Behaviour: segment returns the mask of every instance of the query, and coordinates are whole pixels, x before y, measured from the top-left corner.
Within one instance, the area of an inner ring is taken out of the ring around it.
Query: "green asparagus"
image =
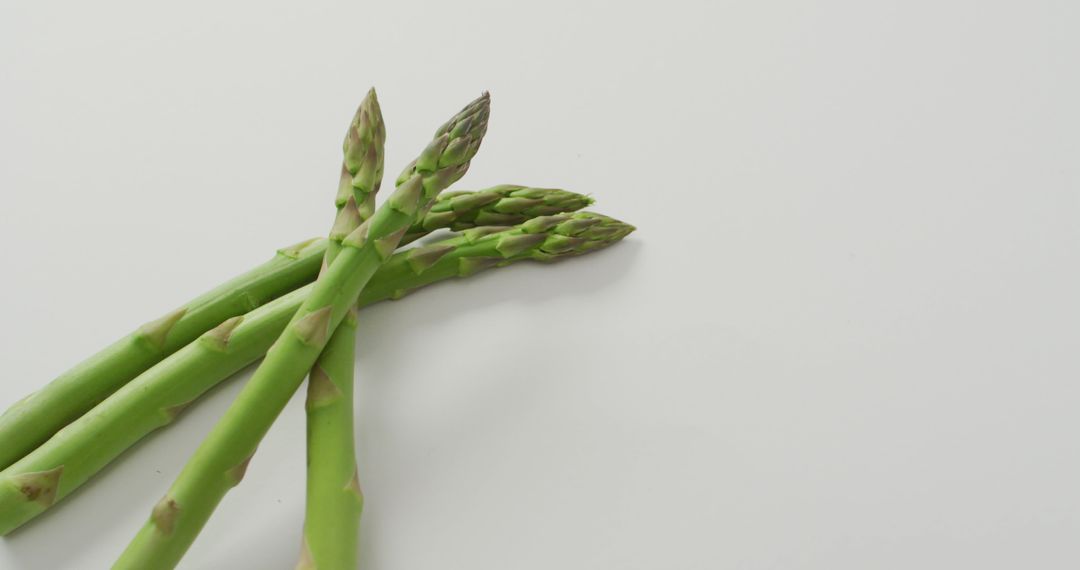
[[[44,442],[61,428],[85,413],[123,385],[161,360],[227,319],[242,314],[313,280],[320,264],[324,243],[307,241],[279,251],[273,259],[188,302],[182,307],[137,329],[61,375],[39,390],[15,404],[0,416],[0,469],[7,467]]]
[[[406,239],[411,241],[439,228],[447,228],[458,231],[478,226],[507,226],[521,223],[534,217],[580,210],[594,202],[590,197],[557,189],[535,188],[516,185],[501,185],[479,191],[460,191],[443,193],[428,213],[406,235]]]
[[[356,328],[355,314],[350,313],[336,330],[309,375],[306,406],[307,416],[307,471],[305,516],[301,558],[296,570],[311,570],[335,568],[356,568],[358,534],[363,502],[356,463],[354,435],[353,405]]]
[[[199,336],[229,318],[240,315],[315,280],[327,248],[327,239],[315,238],[279,250],[273,259],[185,304],[183,308],[145,325],[66,372],[35,393],[16,403],[0,416],[0,470],[4,469],[43,443],[60,429],[82,415],[132,379]],[[446,209],[452,198],[462,220],[480,220],[503,209],[498,202],[481,201],[466,209],[468,195],[486,193],[496,189],[454,192],[445,197],[440,194],[431,210],[437,213]],[[564,212],[582,208],[590,202],[585,196],[560,190],[522,188],[547,204],[559,204]],[[449,227],[450,220],[441,226],[429,215],[408,230],[402,241],[403,246],[434,230]]]
[[[341,241],[357,228],[361,222],[370,218],[374,211],[376,195],[382,183],[384,160],[384,147],[386,132],[380,107],[373,87],[362,101],[347,131],[343,145],[343,160],[340,184],[335,199],[337,214],[331,230],[327,251],[324,259],[326,267],[335,259],[342,246]]]
[[[138,377],[0,475],[0,534],[7,534],[73,492],[127,449],[153,431],[172,423],[181,411],[213,387],[264,355],[315,286],[310,284],[242,316],[228,320]],[[614,243],[633,231],[631,226],[594,213],[583,212],[546,218],[509,229],[478,228],[465,231],[461,235],[430,245],[398,252],[380,268],[360,296],[358,306],[362,308],[381,300],[397,299],[414,290],[442,280],[467,276],[483,269],[527,259],[546,261],[589,252]],[[543,242],[533,235],[521,239],[520,234],[537,234],[546,226]],[[523,239],[528,247],[520,249]]]
[[[490,100],[486,92],[436,131],[434,141],[399,175],[394,193],[375,213],[342,241],[343,249],[316,281],[311,293],[227,412],[199,447],[164,498],[154,507],[150,519],[114,565],[116,569],[174,568],[228,490],[239,482],[259,442],[302,381],[329,339],[376,270],[394,253],[406,231],[432,204],[439,193],[465,174],[486,132]]]
[[[307,475],[303,565],[313,568],[355,568],[359,524],[362,502],[357,475],[353,428],[353,385],[356,333],[355,312],[350,312],[334,332],[309,375],[307,409]],[[373,214],[374,199],[382,180],[382,149],[385,133],[373,89],[368,95],[369,105],[362,107],[345,140],[345,165],[350,164],[350,154],[359,154],[358,146],[368,144],[366,156],[355,169],[343,169],[342,181],[336,201],[338,213],[323,267],[331,265],[343,246],[340,242]]]

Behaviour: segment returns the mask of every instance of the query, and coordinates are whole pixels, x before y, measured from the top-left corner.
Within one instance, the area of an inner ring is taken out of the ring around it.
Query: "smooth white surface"
[[[491,133],[461,188],[507,182],[557,186],[595,194],[597,210],[636,223],[640,231],[614,250],[551,267],[520,266],[445,285],[363,312],[360,336],[358,454],[367,503],[361,536],[365,569],[746,569],[1077,568],[1080,564],[1079,448],[1080,128],[1076,1],[589,2],[557,0],[542,3],[482,2],[281,3],[9,2],[0,11],[0,188],[2,408],[126,331],[265,258],[278,246],[326,231],[344,127],[369,84],[378,87],[389,130],[387,172],[395,175],[444,119],[485,88],[494,95]],[[108,568],[248,375],[213,393],[174,426],[150,438],[57,509],[0,542],[0,569]],[[189,569],[288,569],[297,557],[303,508],[303,409],[298,396],[268,435],[241,486],[229,495],[181,565]]]

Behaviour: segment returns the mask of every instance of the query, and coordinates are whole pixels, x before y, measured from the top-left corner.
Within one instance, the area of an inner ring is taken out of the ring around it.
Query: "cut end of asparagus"
[[[11,477],[10,481],[25,498],[26,502],[34,502],[43,507],[48,507],[52,505],[56,498],[60,478],[65,467],[61,465],[50,470],[24,473]]]
[[[167,536],[172,534],[175,528],[177,519],[179,517],[181,509],[175,499],[167,495],[154,506],[151,516],[151,520],[157,530],[161,533]]]

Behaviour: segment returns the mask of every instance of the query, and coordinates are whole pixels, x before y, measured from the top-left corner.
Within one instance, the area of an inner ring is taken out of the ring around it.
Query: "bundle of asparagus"
[[[579,211],[593,202],[589,197],[562,190],[505,185],[477,191],[442,192],[465,174],[486,133],[490,102],[486,93],[452,117],[397,179],[394,192],[376,209],[376,196],[382,181],[386,132],[376,94],[369,90],[347,129],[334,223],[326,239],[310,239],[280,250],[272,260],[217,287],[107,347],[0,415],[0,534],[7,534],[59,502],[150,432],[167,425],[207,391],[261,357],[262,363],[151,513],[149,518],[113,568],[151,569],[175,567],[228,490],[240,482],[259,442],[307,376],[307,504],[299,568],[343,569],[357,566],[357,538],[363,502],[356,468],[352,395],[358,309],[382,300],[395,299],[426,285],[527,259],[548,262],[593,251],[618,242],[635,228],[603,215]],[[402,247],[439,229],[457,232],[450,237],[415,247]]]

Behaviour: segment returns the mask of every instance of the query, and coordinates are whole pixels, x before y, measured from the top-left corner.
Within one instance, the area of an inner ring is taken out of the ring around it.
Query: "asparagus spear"
[[[465,230],[458,236],[421,247],[413,248],[395,255],[392,261],[379,270],[380,280],[372,282],[364,292],[365,297],[398,299],[419,288],[445,279],[468,276],[490,267],[503,266],[526,259],[544,262],[580,255],[606,247],[619,241],[635,230],[634,226],[591,211],[547,216],[539,216],[512,227],[483,226]]]
[[[327,239],[314,238],[279,250],[271,260],[186,303],[182,308],[143,326],[58,377],[40,390],[16,403],[0,416],[0,470],[4,469],[43,443],[61,428],[84,414],[119,388],[163,359],[227,319],[240,315],[315,280],[327,248]],[[431,211],[437,213],[452,207],[461,220],[480,221],[506,210],[501,201],[490,202],[484,199],[470,205],[469,196],[489,192],[502,186],[486,190],[455,192],[445,197],[440,195]],[[548,205],[556,204],[564,211],[574,211],[590,203],[588,197],[561,190],[522,187],[521,190]],[[406,244],[432,231],[453,225],[460,230],[466,223],[447,218],[443,224],[432,216],[427,216],[408,231],[401,244]],[[366,200],[357,205],[360,210],[369,207]]]
[[[307,493],[304,538],[304,552],[310,568],[355,568],[359,522],[362,506],[362,498],[357,477],[353,427],[353,385],[356,333],[355,311],[350,311],[334,332],[309,374],[307,408]],[[385,133],[373,89],[367,98],[372,102],[366,110],[363,105],[346,138],[344,149],[348,165],[350,154],[359,154],[358,147],[367,144],[366,155],[355,172],[344,168],[336,202],[338,212],[325,260],[324,269],[332,264],[342,247],[341,240],[372,216],[375,196],[382,180],[382,149]]]
[[[142,326],[56,378],[40,390],[16,403],[0,416],[0,469],[7,467],[45,441],[61,428],[80,416],[130,380],[226,319],[244,313],[311,281],[318,270],[323,247],[320,243],[308,241],[279,251],[273,259],[188,302],[180,308]]]
[[[242,316],[228,320],[136,378],[78,420],[66,427],[42,446],[0,474],[0,534],[7,533],[25,523],[77,489],[119,455],[153,431],[171,423],[191,403],[225,379],[264,355],[315,286],[310,284]],[[382,300],[399,298],[411,291],[449,278],[469,276],[483,269],[528,259],[548,261],[589,252],[615,243],[633,230],[631,226],[597,214],[583,212],[546,218],[509,229],[483,228],[469,229],[458,236],[427,246],[398,252],[380,268],[360,296],[358,304],[361,308]]]
[[[437,229],[448,228],[457,231],[478,226],[507,226],[521,223],[533,217],[579,210],[593,203],[590,197],[557,189],[535,188],[516,185],[501,185],[479,191],[444,192],[429,212],[405,236],[410,241]]]
[[[486,132],[490,97],[485,93],[442,126],[422,154],[399,176],[395,191],[375,213],[342,241],[343,249],[316,282],[314,288],[243,390],[182,471],[167,495],[154,507],[150,519],[115,564],[113,568],[172,568],[177,564],[226,492],[239,482],[256,447],[309,370],[327,342],[376,270],[391,256],[409,227],[431,206],[437,194],[464,175]]]
[[[382,183],[386,132],[380,107],[373,87],[363,99],[347,131],[343,145],[344,156],[340,182],[335,201],[337,212],[324,260],[327,267],[335,259],[342,247],[342,240],[358,227],[362,221],[371,217],[375,207],[375,197]]]
[[[336,330],[309,375],[306,405],[307,415],[307,473],[305,515],[301,558],[296,570],[310,570],[334,568],[356,568],[358,534],[363,502],[356,463],[353,412],[354,372],[356,333],[356,315],[350,312]]]

